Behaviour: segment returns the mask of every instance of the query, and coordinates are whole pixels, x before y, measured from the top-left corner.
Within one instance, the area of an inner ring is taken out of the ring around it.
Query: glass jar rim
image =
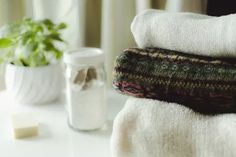
[[[69,51],[64,54],[63,59],[64,63],[74,65],[95,65],[99,64],[104,63],[104,54],[102,50],[100,48],[84,47],[85,48],[80,48],[75,50]]]

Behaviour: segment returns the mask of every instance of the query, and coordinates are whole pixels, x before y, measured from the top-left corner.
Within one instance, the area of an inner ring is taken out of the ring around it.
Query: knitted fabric
[[[183,53],[174,51],[157,48],[148,48],[144,49],[136,48],[131,48],[124,51],[121,55],[117,57],[115,64],[113,86],[122,93],[142,98],[148,98],[170,102],[175,102],[189,107],[196,111],[203,113],[229,113],[233,112],[236,113],[236,58],[216,58]]]

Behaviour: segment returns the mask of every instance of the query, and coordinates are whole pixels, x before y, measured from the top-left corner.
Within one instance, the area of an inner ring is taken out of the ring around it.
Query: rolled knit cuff
[[[119,56],[117,58],[115,62],[113,87],[122,93],[143,98],[148,98],[170,102],[175,102],[189,107],[198,112],[210,114],[219,113],[236,113],[236,58],[224,58],[201,56],[157,48],[148,48],[144,49],[136,48],[131,48],[126,50]]]

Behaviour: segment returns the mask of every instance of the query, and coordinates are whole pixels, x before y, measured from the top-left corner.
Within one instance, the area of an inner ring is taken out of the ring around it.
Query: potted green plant
[[[66,29],[66,23],[54,24],[50,19],[40,20],[34,20],[30,18],[26,18],[19,22],[10,24],[2,27],[0,31],[0,63],[5,63],[6,67],[5,78],[6,88],[10,95],[14,96],[14,99],[22,103],[43,103],[51,101],[57,98],[61,92],[62,82],[62,75],[60,66],[59,62],[63,54],[62,45],[61,43],[65,43],[61,36],[61,30]]]

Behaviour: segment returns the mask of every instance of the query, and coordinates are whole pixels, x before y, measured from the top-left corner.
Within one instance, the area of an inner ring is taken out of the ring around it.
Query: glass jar
[[[66,77],[66,97],[68,117],[68,122],[70,127],[77,130],[92,130],[101,128],[104,124],[106,120],[106,85],[104,65],[104,55],[101,49],[95,48],[82,48],[75,51],[72,51],[64,55],[63,59],[66,66],[65,79]]]

